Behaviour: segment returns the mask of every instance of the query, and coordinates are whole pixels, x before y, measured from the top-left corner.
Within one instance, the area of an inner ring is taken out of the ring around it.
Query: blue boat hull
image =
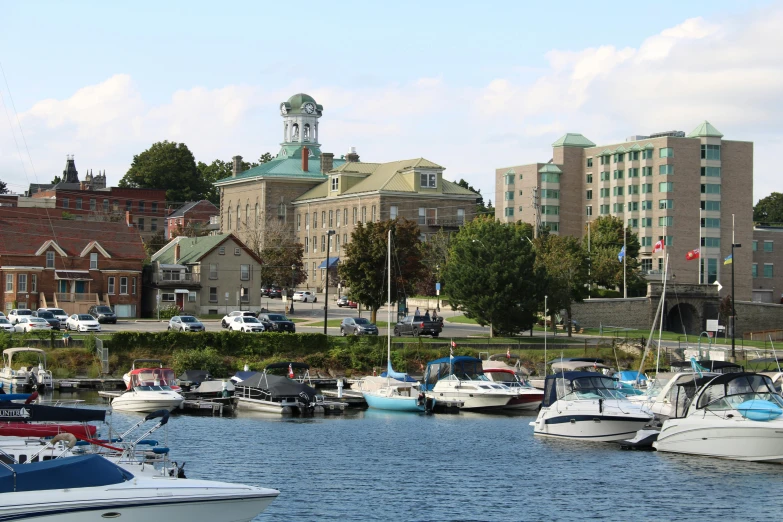
[[[424,404],[419,404],[418,397],[384,397],[368,392],[363,394],[369,408],[392,411],[399,411],[420,412],[424,412]]]

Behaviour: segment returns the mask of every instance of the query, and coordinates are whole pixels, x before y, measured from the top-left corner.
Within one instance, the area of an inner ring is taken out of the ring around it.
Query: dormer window
[[[421,173],[420,175],[421,185],[420,183],[421,188],[437,188],[437,174],[433,173]]]
[[[335,192],[339,190],[339,177],[334,175],[331,179],[331,191]]]
[[[53,251],[47,251],[46,254],[46,268],[54,268],[55,262],[55,252]]]
[[[98,254],[96,253],[90,253],[90,268],[91,270],[98,269]]]

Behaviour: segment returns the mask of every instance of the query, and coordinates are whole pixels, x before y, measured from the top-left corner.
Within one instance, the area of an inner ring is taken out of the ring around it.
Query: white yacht
[[[692,382],[699,377],[695,372],[676,372],[674,373],[660,373],[648,382],[645,394],[627,397],[631,402],[643,404],[646,409],[655,415],[656,419],[663,421],[671,417],[678,404],[681,412],[686,401],[690,401],[695,391],[693,387],[678,386],[684,383]],[[704,376],[714,377],[720,374],[709,372],[703,372]]]
[[[537,420],[530,423],[533,427],[536,435],[564,438],[609,442],[626,439],[633,436],[642,428],[653,420],[653,415],[644,410],[642,405],[631,403],[617,388],[617,381],[611,377],[595,372],[569,372],[548,375],[545,384],[544,398]]]
[[[148,367],[136,368],[137,361],[134,361],[133,369],[124,376],[128,389],[120,395],[111,400],[111,405],[114,410],[140,412],[146,413],[164,409],[170,411],[181,406],[185,398],[172,388],[174,381],[174,374],[172,369],[160,367]]]
[[[53,384],[52,372],[46,369],[46,355],[45,351],[37,348],[18,347],[16,348],[10,348],[3,351],[3,367],[0,371],[0,382],[5,385],[15,390],[45,387],[51,388]],[[36,355],[38,359],[38,363],[34,366],[28,367],[23,365],[16,370],[13,369],[13,356],[23,353],[31,353]]]
[[[483,411],[504,409],[510,401],[518,398],[519,394],[504,384],[495,383],[488,379],[484,374],[481,360],[473,357],[463,356],[442,358],[428,363],[425,374],[423,388],[427,397],[438,402],[463,402],[462,410],[474,410]]]
[[[657,440],[653,445],[658,451],[716,457],[736,460],[783,463],[783,398],[776,393],[771,379],[766,375],[742,372],[706,377],[681,383],[679,387],[692,386],[697,390],[692,400],[687,403],[684,410],[676,408],[673,416],[664,422]]]
[[[501,367],[494,365],[488,367],[488,363],[492,363],[496,361],[483,361],[484,368],[483,369],[484,373],[490,381],[504,384],[517,393],[517,397],[511,400],[507,404],[505,409],[527,411],[534,411],[539,408],[543,399],[543,391],[529,385],[512,367]]]

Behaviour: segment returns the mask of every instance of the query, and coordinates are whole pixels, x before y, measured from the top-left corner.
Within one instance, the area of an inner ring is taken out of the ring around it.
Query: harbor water
[[[336,417],[292,418],[243,412],[231,417],[172,416],[167,431],[154,434],[159,441],[167,436],[173,461],[186,462],[187,477],[245,483],[279,489],[281,494],[257,520],[339,520],[343,521],[394,520],[414,521],[517,520],[768,520],[783,513],[783,466],[706,458],[621,450],[618,445],[546,439],[532,436],[531,416],[510,416],[467,413],[431,416],[367,410]],[[114,424],[121,425],[141,419],[139,415],[114,413]],[[101,404],[96,394],[87,392],[77,396],[88,403]]]

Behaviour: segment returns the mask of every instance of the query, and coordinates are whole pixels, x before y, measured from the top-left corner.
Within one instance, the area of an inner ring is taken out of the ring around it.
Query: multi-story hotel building
[[[736,242],[743,245],[734,252],[736,296],[738,300],[751,300],[753,220],[753,142],[726,140],[714,126],[705,121],[687,135],[680,131],[630,137],[625,142],[599,146],[580,134],[566,134],[554,143],[552,159],[547,162],[500,168],[496,170],[496,217],[503,222],[539,222],[553,233],[583,237],[587,231],[587,223],[601,216],[618,216],[641,241],[640,260],[643,273],[652,278],[661,278],[666,254],[669,254],[669,275],[678,282],[711,284],[717,281],[723,286],[722,295],[730,293],[730,266],[722,262],[731,252],[733,222]],[[700,249],[700,261],[686,261],[686,253],[695,249]],[[666,247],[653,253],[654,245],[664,239]]]

